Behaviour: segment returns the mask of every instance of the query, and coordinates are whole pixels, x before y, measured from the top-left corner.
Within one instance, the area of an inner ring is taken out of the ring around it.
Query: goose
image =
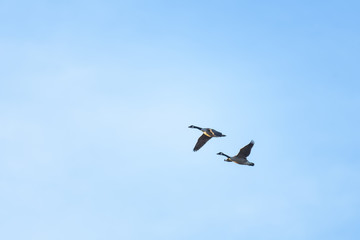
[[[243,165],[254,166],[255,164],[251,162],[248,161],[247,158],[250,154],[252,148],[254,144],[254,142],[252,139],[251,142],[242,148],[240,149],[239,153],[235,156],[231,157],[221,152],[217,153],[217,155],[222,155],[227,157],[228,158],[223,161],[230,162],[234,162],[238,164]]]
[[[227,136],[222,134],[222,133],[210,128],[202,128],[192,125],[188,127],[191,128],[195,128],[201,130],[203,133],[199,138],[193,150],[193,151],[197,151],[208,141],[213,137],[223,137]]]

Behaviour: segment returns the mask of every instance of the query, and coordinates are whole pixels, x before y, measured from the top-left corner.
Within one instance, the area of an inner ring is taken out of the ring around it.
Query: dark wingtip
[[[217,155],[222,155],[222,152],[218,152],[220,153],[217,153]]]
[[[226,135],[222,135],[222,137],[226,137]]]

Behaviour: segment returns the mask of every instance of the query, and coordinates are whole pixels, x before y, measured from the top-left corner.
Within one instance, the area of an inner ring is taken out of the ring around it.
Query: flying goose
[[[239,164],[244,165],[254,166],[254,163],[248,161],[247,158],[250,154],[252,148],[254,144],[254,142],[252,139],[251,142],[242,148],[240,149],[239,153],[235,156],[231,157],[221,152],[217,153],[217,155],[222,155],[227,157],[228,158],[223,161],[231,162],[234,162]]]
[[[197,151],[209,140],[213,137],[223,137],[227,136],[222,134],[222,133],[210,128],[202,128],[192,125],[188,127],[191,128],[195,128],[201,130],[203,133],[199,138],[193,150],[193,151]]]

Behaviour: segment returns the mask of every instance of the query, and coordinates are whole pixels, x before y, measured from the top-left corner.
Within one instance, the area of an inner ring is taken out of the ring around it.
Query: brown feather
[[[193,151],[197,151],[204,145],[206,145],[204,144],[212,138],[210,137],[209,137],[204,134],[202,134],[199,138],[193,150]]]
[[[251,141],[251,142],[242,148],[241,149],[236,157],[241,157],[239,158],[243,157],[245,158],[250,155],[252,147],[253,147],[254,143],[254,141]]]

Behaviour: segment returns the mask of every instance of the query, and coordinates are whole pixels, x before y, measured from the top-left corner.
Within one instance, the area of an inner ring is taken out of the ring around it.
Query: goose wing
[[[236,157],[246,157],[250,155],[252,147],[253,147],[254,143],[253,139],[251,142],[242,148],[240,150]]]
[[[210,132],[213,133],[214,136],[219,137],[224,135],[222,133],[217,131],[213,129],[209,129]]]
[[[193,150],[193,151],[197,151],[198,150],[204,145],[206,145],[204,144],[212,138],[210,137],[209,137],[204,134],[202,134],[199,138]]]

